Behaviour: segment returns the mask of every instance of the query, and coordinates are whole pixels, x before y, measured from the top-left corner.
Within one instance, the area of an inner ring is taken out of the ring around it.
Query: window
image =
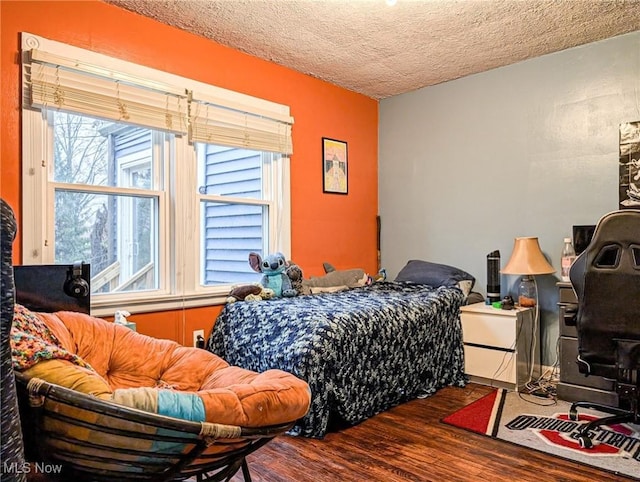
[[[76,114],[45,110],[47,131],[52,132],[53,161],[49,174],[47,198],[53,201],[53,235],[54,243],[53,262],[67,264],[82,260],[91,264],[92,276],[92,292],[107,293],[158,289],[158,234],[161,230],[159,213],[166,210],[166,198],[161,178],[154,173],[163,172],[168,159],[164,156],[173,137],[165,133]]]
[[[262,255],[263,239],[268,238],[269,202],[264,194],[264,184],[263,179],[271,158],[270,154],[245,149],[208,144],[199,144],[197,149],[198,177],[198,194],[200,214],[200,233],[203,259],[201,265],[201,281],[203,285],[211,285],[246,282],[256,277],[246,273],[254,273],[248,265],[247,252],[258,252]]]
[[[24,264],[71,263],[82,260],[91,264],[92,313],[107,314],[126,306],[130,311],[177,308],[222,302],[233,284],[255,282],[260,278],[248,267],[249,252],[290,251],[288,156],[291,152],[291,120],[287,107],[138,66],[23,33],[23,221]]]
[[[277,197],[285,189],[282,174],[282,156],[274,153],[205,143],[197,143],[197,190],[194,194],[198,200],[200,252],[201,256],[199,281],[202,286],[216,286],[254,282],[260,280],[248,264],[248,253],[257,252],[262,255],[275,250],[266,247],[264,240],[282,237],[277,234],[284,224],[277,219],[282,216],[282,202],[278,202]]]

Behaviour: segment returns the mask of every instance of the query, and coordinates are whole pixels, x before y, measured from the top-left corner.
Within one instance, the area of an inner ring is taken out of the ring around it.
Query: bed
[[[226,305],[216,320],[206,347],[235,365],[260,372],[274,367],[289,372],[306,381],[312,390],[312,405],[307,415],[299,421],[290,433],[307,437],[322,438],[326,434],[331,416],[350,424],[355,424],[405,401],[421,396],[428,396],[446,385],[465,386],[462,334],[459,311],[466,297],[459,288],[451,286],[434,287],[418,283],[393,281],[378,283],[335,293],[325,293],[253,302],[239,302]]]

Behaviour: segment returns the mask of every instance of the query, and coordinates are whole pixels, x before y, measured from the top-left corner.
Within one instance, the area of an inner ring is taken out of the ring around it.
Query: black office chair
[[[593,430],[598,426],[625,422],[638,423],[638,415],[640,359],[640,210],[623,210],[610,213],[601,218],[596,228],[591,242],[586,249],[575,261],[570,270],[570,279],[578,300],[576,319],[579,354],[577,360],[580,373],[603,377],[614,381],[619,402],[617,407],[582,401],[573,403],[569,415],[572,421],[578,419],[577,409],[581,407],[599,410],[613,415],[589,422],[581,428],[578,440],[582,447],[593,447]]]

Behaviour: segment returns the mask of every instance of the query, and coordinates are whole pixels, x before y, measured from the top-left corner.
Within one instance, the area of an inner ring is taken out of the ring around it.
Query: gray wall
[[[382,225],[381,241],[382,261],[392,280],[408,259],[421,259],[457,266],[477,276],[476,289],[486,295],[486,254],[500,249],[503,268],[512,251],[515,236],[538,236],[541,248],[558,273],[537,278],[540,292],[543,364],[552,365],[555,359],[559,325],[556,313],[557,294],[555,284],[559,279],[560,257],[564,237],[570,236],[573,224],[595,224],[603,214],[618,209],[618,129],[621,122],[640,121],[640,31],[620,36],[382,100],[380,106],[379,161],[379,202]],[[501,275],[502,295],[515,294],[519,277]]]

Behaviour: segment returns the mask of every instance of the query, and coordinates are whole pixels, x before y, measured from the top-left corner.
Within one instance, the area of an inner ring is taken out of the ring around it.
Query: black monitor
[[[13,267],[16,293],[16,303],[20,304],[33,311],[41,312],[74,311],[90,314],[90,265],[82,263],[74,264],[38,265],[18,265]]]
[[[587,247],[590,243],[594,233],[595,229],[595,225],[573,225],[573,241],[574,249],[577,255],[581,254]]]

